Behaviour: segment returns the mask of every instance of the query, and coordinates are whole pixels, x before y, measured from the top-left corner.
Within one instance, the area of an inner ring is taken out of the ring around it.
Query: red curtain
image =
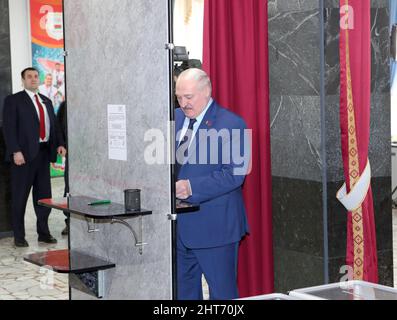
[[[267,0],[205,0],[204,11],[204,37],[203,68],[209,75],[213,84],[213,97],[221,104],[244,118],[253,135],[252,147],[252,170],[246,179],[243,191],[250,229],[250,233],[242,242],[240,246],[238,276],[239,293],[241,297],[270,293],[274,290],[272,235],[271,180],[269,101],[268,50],[268,27]]]
[[[340,104],[340,116],[342,153],[347,193],[351,191],[356,185],[367,165],[370,128],[371,82],[371,35],[370,0],[340,0],[341,13],[340,40],[341,89]],[[367,194],[363,193],[359,199],[364,199],[354,211],[348,212],[347,249],[346,263],[353,268],[354,279],[378,282],[376,238],[372,193],[370,185]]]

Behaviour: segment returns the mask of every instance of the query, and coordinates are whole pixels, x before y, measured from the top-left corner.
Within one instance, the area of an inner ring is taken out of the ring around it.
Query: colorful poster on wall
[[[60,105],[65,98],[65,89],[64,62],[63,15],[62,0],[30,0],[30,15],[31,27],[32,49],[32,65],[39,70],[40,78],[40,82],[39,91],[52,100],[55,113],[57,113]],[[64,159],[59,157],[57,163],[51,164],[51,176],[62,176],[64,171]]]

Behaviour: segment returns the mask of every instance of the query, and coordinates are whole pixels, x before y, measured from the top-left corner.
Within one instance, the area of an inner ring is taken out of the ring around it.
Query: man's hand
[[[191,196],[192,194],[191,188],[189,180],[180,180],[176,182],[176,197],[179,199],[184,200]]]
[[[17,152],[13,154],[13,158],[15,165],[20,166],[24,165],[25,164],[25,160],[23,155],[22,152]]]
[[[65,157],[67,152],[65,148],[62,146],[58,147],[57,150],[58,154],[62,156],[63,157]]]

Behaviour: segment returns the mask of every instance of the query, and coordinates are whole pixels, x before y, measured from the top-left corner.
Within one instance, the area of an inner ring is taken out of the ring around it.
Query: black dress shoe
[[[52,244],[57,243],[57,239],[56,239],[50,235],[46,236],[40,236],[38,237],[38,241],[41,242]]]
[[[14,239],[14,243],[16,247],[27,247],[29,246],[28,242],[24,239]]]

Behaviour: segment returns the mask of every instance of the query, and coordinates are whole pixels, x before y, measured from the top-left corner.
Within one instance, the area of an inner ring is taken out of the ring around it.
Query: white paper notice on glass
[[[127,144],[126,121],[126,105],[108,105],[108,141],[109,159],[114,160],[127,161]]]

